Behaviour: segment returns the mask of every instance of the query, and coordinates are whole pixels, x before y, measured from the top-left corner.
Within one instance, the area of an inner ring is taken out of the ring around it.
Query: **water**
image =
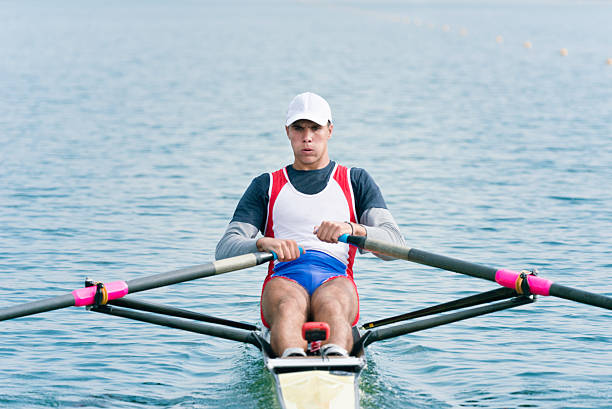
[[[182,1],[76,2],[4,1],[0,10],[0,307],[57,295],[81,286],[85,276],[104,281],[133,278],[209,261],[238,200],[252,177],[292,161],[282,125],[285,107],[294,95],[308,89],[326,96],[332,107],[336,126],[330,146],[332,157],[343,164],[367,168],[379,184],[410,246],[494,266],[515,269],[538,267],[541,275],[564,284],[611,295],[612,196],[609,187],[612,176],[612,68],[605,63],[612,55],[611,5],[601,2],[484,3],[324,2]],[[371,345],[367,369],[360,382],[364,408],[534,407],[539,408],[612,408],[612,355],[609,311],[548,297],[531,305]],[[273,386],[254,347],[89,313],[73,308],[1,323],[0,407],[225,408],[273,408]],[[355,263],[364,322],[494,288],[490,283],[399,261],[384,263],[364,255]],[[257,323],[259,291],[266,269],[262,267],[148,292],[149,300]],[[566,58],[558,54],[563,46],[570,52]]]

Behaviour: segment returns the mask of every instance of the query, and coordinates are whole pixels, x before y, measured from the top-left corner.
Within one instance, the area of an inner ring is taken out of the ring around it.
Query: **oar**
[[[529,293],[546,296],[553,296],[612,310],[612,298],[601,294],[597,294],[558,284],[546,279],[533,275],[527,275],[509,270],[489,267],[416,249],[400,246],[361,236],[353,236],[344,234],[338,240],[356,246],[362,249],[409,261],[443,269],[495,282],[505,287],[511,288],[522,294],[527,282]]]
[[[123,297],[128,294],[201,278],[222,274],[259,265],[271,261],[276,258],[274,253],[258,252],[220,260],[206,264],[189,267],[173,271],[126,281],[116,281],[104,284],[104,294],[105,302]],[[86,306],[93,305],[98,290],[96,285],[75,290],[68,294],[48,299],[30,302],[6,308],[0,310],[0,321],[74,306]]]

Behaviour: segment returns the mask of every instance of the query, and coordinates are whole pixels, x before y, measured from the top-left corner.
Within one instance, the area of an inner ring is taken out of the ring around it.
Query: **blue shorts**
[[[271,277],[283,277],[296,282],[306,289],[311,297],[317,288],[330,279],[341,276],[348,277],[346,270],[346,266],[339,260],[325,253],[314,250],[309,250],[295,260],[287,262],[278,262],[274,268],[274,272]]]

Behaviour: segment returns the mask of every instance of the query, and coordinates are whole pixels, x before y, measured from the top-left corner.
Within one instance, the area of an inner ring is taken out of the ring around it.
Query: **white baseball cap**
[[[322,126],[327,125],[328,121],[332,122],[331,110],[329,105],[325,99],[318,95],[310,92],[306,92],[296,96],[289,105],[287,112],[286,126],[289,126],[297,120],[305,119],[310,120]]]

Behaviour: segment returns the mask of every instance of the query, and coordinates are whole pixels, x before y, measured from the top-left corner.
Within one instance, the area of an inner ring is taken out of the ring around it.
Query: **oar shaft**
[[[591,305],[612,310],[612,297],[608,297],[600,294],[593,293],[578,289],[569,287],[555,283],[554,282],[551,286],[549,291],[550,295],[569,300]]]
[[[19,317],[26,316],[48,311],[75,306],[75,297],[71,294],[65,294],[67,295],[57,297],[52,299],[34,301],[6,308],[0,310],[0,321],[6,320]]]
[[[139,278],[127,281],[128,290],[129,294],[179,283],[212,276],[255,266],[273,260],[273,255],[270,253],[257,252],[215,261],[211,263],[190,267],[146,277]]]
[[[108,300],[118,299],[128,294],[178,283],[225,273],[255,266],[273,260],[274,256],[270,253],[258,252],[243,255],[217,261],[206,264],[190,267],[146,277],[139,278],[127,281],[117,281],[105,284]],[[84,306],[93,305],[96,292],[96,286],[77,289],[68,294],[44,300],[35,301],[11,307],[0,309],[0,321],[11,319],[73,306]]]
[[[468,275],[479,278],[491,281],[495,281],[497,269],[445,256],[439,255],[416,249],[410,249],[406,260],[412,261],[421,264],[439,268],[446,270]]]
[[[364,249],[397,258],[450,271],[456,272],[491,281],[495,281],[497,269],[461,260],[416,249],[396,245],[360,236],[349,236],[344,238],[348,243]]]
[[[495,282],[505,287],[520,290],[522,278],[520,273],[509,270],[493,268],[416,249],[396,245],[360,236],[342,235],[339,240],[367,250],[388,255],[393,257],[471,276]],[[532,294],[548,296],[550,295],[599,307],[612,310],[612,297],[593,293],[557,284],[549,280],[533,275],[528,275],[523,279],[527,280],[529,289]]]

